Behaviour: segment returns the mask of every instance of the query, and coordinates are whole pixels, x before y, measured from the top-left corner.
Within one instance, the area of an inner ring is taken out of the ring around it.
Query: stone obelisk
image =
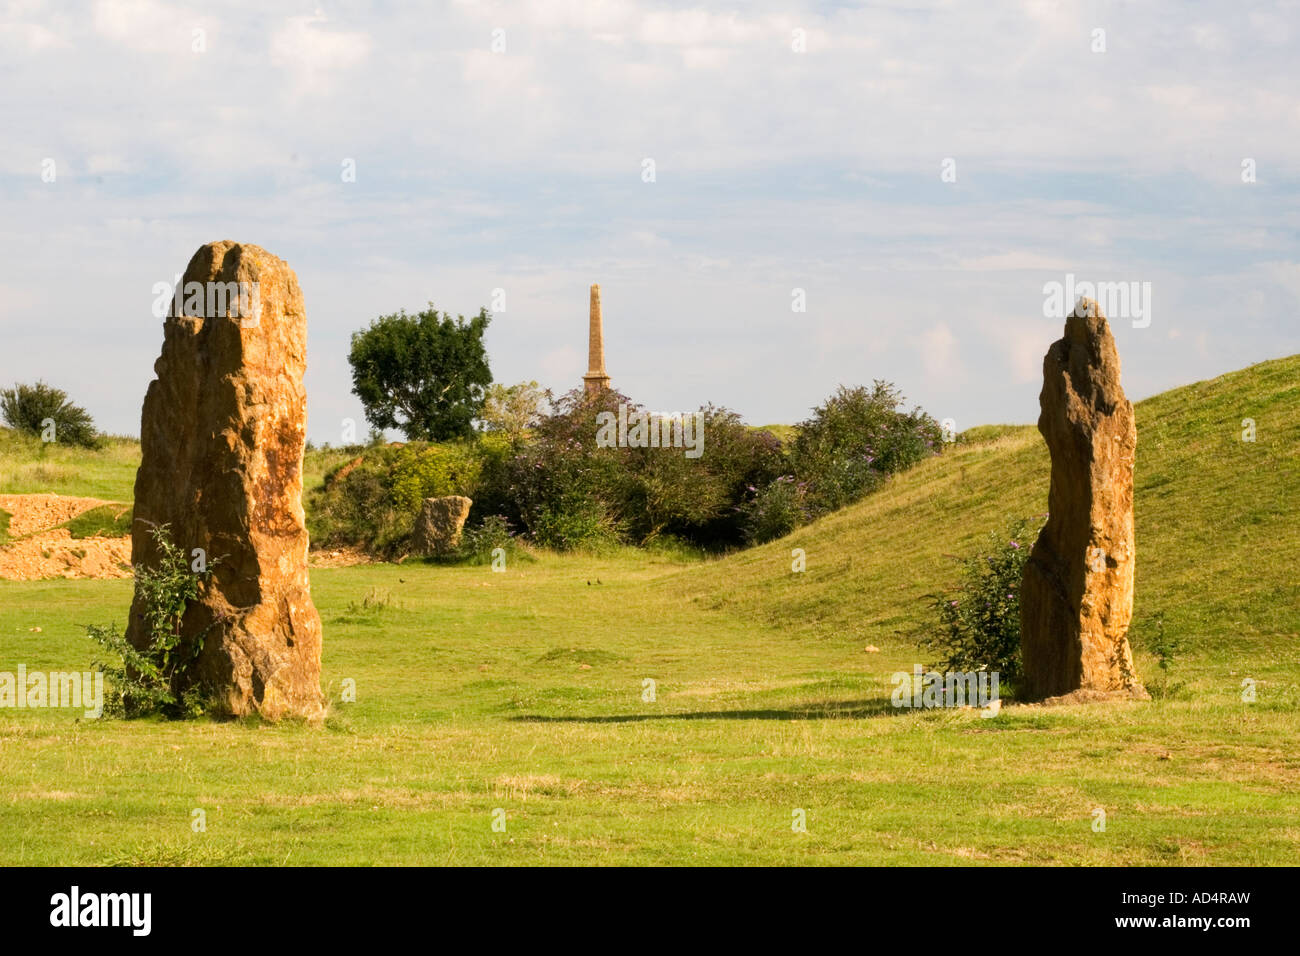
[[[588,395],[595,394],[610,386],[610,378],[605,369],[600,288],[598,284],[593,284],[590,288],[589,335],[589,370],[583,377],[585,390]]]

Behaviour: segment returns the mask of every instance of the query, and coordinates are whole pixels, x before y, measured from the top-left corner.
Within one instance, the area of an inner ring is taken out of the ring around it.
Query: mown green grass
[[[313,591],[325,625],[324,683],[334,704],[324,727],[77,720],[72,711],[0,711],[0,863],[950,864],[1293,864],[1300,852],[1300,602],[1293,562],[1300,551],[1300,360],[1290,358],[1157,398],[1138,406],[1138,634],[1161,611],[1166,631],[1187,644],[1167,675],[1167,693],[1148,703],[1052,708],[1007,706],[992,720],[966,709],[915,713],[890,707],[890,674],[926,660],[913,641],[927,623],[922,598],[951,579],[951,559],[1011,515],[1042,513],[1046,495],[1047,458],[1033,429],[1012,429],[960,446],[898,478],[873,498],[771,545],[707,563],[629,551],[513,562],[508,570],[411,564],[313,570]],[[129,581],[0,583],[0,669],[84,667],[95,656],[81,626],[125,617]],[[1138,669],[1152,683],[1158,668],[1139,640]],[[1242,417],[1257,420],[1258,442],[1239,441]],[[806,549],[807,572],[790,572],[791,548]],[[191,810],[206,811],[207,832],[191,831]],[[1242,679],[1257,681],[1257,701],[1242,701]],[[356,681],[356,703],[339,702],[347,678]],[[806,811],[807,833],[791,830],[794,810]],[[642,700],[644,679],[657,681],[657,699]],[[506,812],[506,832],[491,829],[496,808]],[[1105,809],[1106,831],[1092,830],[1096,809]]]

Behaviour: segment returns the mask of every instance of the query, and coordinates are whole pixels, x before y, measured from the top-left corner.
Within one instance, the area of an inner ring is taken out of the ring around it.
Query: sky
[[[1043,353],[1061,333],[1062,318],[1044,314],[1047,283],[1132,281],[1151,291],[1146,318],[1111,317],[1131,399],[1300,350],[1300,3],[959,2],[674,4],[613,0],[586,2],[308,3],[0,2],[0,387],[41,379],[65,389],[107,432],[134,435],[163,336],[152,287],[179,274],[200,244],[225,238],[259,245],[290,263],[304,292],[309,327],[309,437],[338,444],[348,419],[367,429],[346,362],[350,335],[381,314],[435,307],[467,316],[497,304],[486,342],[497,382],[535,380],[559,393],[580,384],[586,365],[588,285],[601,283],[608,371],[616,388],[657,411],[725,404],[754,424],[799,422],[838,386],[894,381],[909,401],[958,426],[1036,420]]]

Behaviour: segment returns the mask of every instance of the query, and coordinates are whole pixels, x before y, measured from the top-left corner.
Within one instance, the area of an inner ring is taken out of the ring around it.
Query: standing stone
[[[1127,635],[1132,613],[1135,557],[1133,507],[1133,474],[1136,440],[1134,412],[1121,387],[1119,357],[1107,321],[1092,300],[1083,300],[1067,319],[1063,338],[1052,344],[1045,357],[1038,426],[1051,454],[1049,517],[1034,546],[1024,572],[1020,601],[1022,651],[1027,698],[1038,699],[1081,692],[1080,699],[1120,693],[1145,696],[1134,670]]]
[[[416,554],[427,556],[442,556],[454,552],[460,543],[462,530],[473,502],[468,497],[453,495],[423,499],[421,512],[417,519],[413,540],[413,548]]]
[[[164,345],[144,401],[141,432],[142,458],[135,485],[134,563],[151,567],[159,557],[148,525],[168,525],[174,542],[189,556],[199,547],[211,571],[180,625],[188,647],[201,638],[202,650],[183,684],[206,688],[220,709],[237,716],[256,712],[273,721],[282,717],[322,718],[324,710],[320,682],[322,631],[307,577],[308,538],[301,499],[306,413],[306,316],[297,277],[286,263],[256,246],[225,241],[206,244],[195,253],[183,276],[185,300],[164,322]],[[138,597],[132,608],[126,637],[138,648],[149,640]],[[235,282],[251,293],[252,308],[240,309]],[[225,288],[225,304],[213,293]]]

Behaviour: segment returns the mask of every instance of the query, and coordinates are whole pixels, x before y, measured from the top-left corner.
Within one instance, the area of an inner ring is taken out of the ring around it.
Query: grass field
[[[990,720],[971,710],[904,712],[889,706],[889,674],[928,661],[914,642],[928,622],[923,599],[953,579],[952,559],[1012,516],[1040,514],[1046,502],[1047,453],[1033,428],[986,428],[857,505],[770,545],[709,562],[682,562],[631,551],[603,557],[545,556],[507,568],[388,565],[313,570],[313,591],[325,625],[324,680],[334,706],[325,726],[77,720],[74,711],[0,711],[0,863],[932,864],[1295,864],[1300,843],[1300,357],[1272,362],[1157,397],[1138,405],[1136,665],[1157,696],[1149,703],[1049,708],[1008,705]],[[129,581],[0,583],[0,669],[71,669],[93,659],[83,625],[125,618]],[[1144,647],[1158,620],[1184,647],[1164,673]],[[791,574],[791,549],[805,549],[807,572]],[[1241,419],[1256,420],[1257,442],[1241,442]],[[339,702],[344,680],[356,681],[356,703]],[[1244,678],[1256,681],[1257,700],[1242,701]],[[206,813],[206,832],[192,832],[193,810]],[[806,815],[806,833],[791,828],[797,810]],[[0,457],[4,476],[26,466]]]
[[[102,449],[90,450],[54,443],[46,443],[35,437],[26,436],[7,428],[0,428],[0,494],[30,494],[53,493],[71,497],[95,497],[110,501],[127,502],[132,501],[136,467],[140,459],[139,443],[135,439],[114,437],[108,439]]]
[[[71,497],[94,497],[114,502],[132,502],[136,473],[140,460],[140,444],[135,438],[111,436],[100,450],[90,450],[43,442],[36,438],[20,434],[9,428],[0,427],[0,494],[54,493]],[[309,489],[322,484],[326,472],[352,459],[361,449],[312,449],[304,458],[304,488]]]

